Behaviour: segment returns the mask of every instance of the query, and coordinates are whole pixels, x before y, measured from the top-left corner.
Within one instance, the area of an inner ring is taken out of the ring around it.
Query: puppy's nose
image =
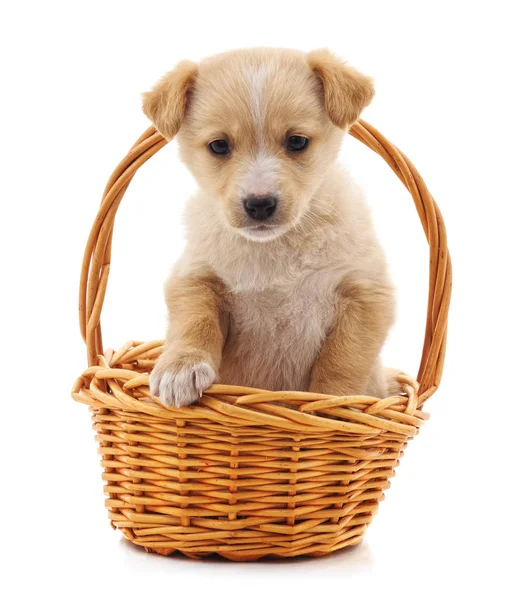
[[[275,196],[252,196],[244,199],[244,207],[247,214],[252,218],[260,221],[265,220],[272,216],[276,210],[277,200]]]

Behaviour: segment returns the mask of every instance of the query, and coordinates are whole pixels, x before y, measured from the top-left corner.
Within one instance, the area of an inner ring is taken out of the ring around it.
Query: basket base
[[[359,532],[355,529],[349,533],[349,537],[341,536],[333,542],[326,543],[317,543],[312,546],[302,545],[295,542],[287,542],[287,548],[274,547],[267,544],[262,547],[254,548],[234,548],[230,546],[227,549],[218,545],[208,551],[198,552],[191,552],[178,548],[154,545],[146,546],[140,540],[130,537],[127,532],[123,532],[126,538],[135,545],[143,547],[148,552],[167,556],[177,553],[196,560],[220,556],[225,559],[237,562],[247,562],[262,559],[282,559],[300,557],[321,557],[351,546],[359,544],[362,540],[367,526],[361,527]]]

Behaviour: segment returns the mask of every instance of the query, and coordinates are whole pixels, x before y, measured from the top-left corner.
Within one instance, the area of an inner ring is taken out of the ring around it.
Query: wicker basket
[[[89,366],[74,384],[72,398],[89,406],[100,446],[110,522],[135,544],[165,555],[178,551],[195,558],[215,553],[234,560],[251,560],[266,556],[288,557],[325,554],[360,541],[380,502],[406,445],[429,416],[420,409],[437,388],[443,368],[451,281],[451,266],[441,214],[417,171],[407,158],[370,125],[362,121],[355,124],[349,133],[383,157],[412,195],[430,246],[430,279],[426,331],[418,381],[403,377],[404,395],[383,399],[362,396],[335,397],[303,392],[274,392],[217,384],[208,389],[199,404],[180,409],[163,407],[149,392],[149,374],[164,345],[162,341],[144,343],[129,341],[117,351],[102,349],[100,318],[109,273],[113,224],[117,208],[136,170],[168,142],[153,128],[146,130],[111,176],[86,247],[81,278],[80,307],[81,331],[87,345]]]

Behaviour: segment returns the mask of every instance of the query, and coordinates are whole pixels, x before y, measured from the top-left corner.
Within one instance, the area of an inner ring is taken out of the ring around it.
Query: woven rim
[[[440,382],[444,364],[448,314],[451,292],[452,271],[445,226],[439,209],[420,175],[409,159],[372,126],[364,121],[359,121],[350,128],[350,134],[381,156],[388,164],[411,194],[422,224],[429,246],[429,281],[428,304],[425,335],[420,366],[417,378],[419,393],[419,406],[436,391]],[[89,367],[100,366],[99,357],[104,354],[102,340],[100,317],[105,296],[110,268],[112,236],[116,211],[136,171],[168,142],[154,127],[150,127],[142,135],[114,171],[106,186],[100,208],[89,235],[82,266],[80,285],[79,308],[81,334],[87,345]],[[226,395],[244,394],[243,389],[232,386],[213,386],[208,392],[209,396],[219,392]],[[107,365],[102,362],[102,368],[113,368],[114,363]],[[307,394],[307,400],[311,401],[316,394]],[[111,395],[105,394],[111,403]],[[145,406],[143,412],[151,412]],[[134,351],[139,351],[139,346],[135,346]],[[99,376],[97,369],[93,375]],[[151,342],[156,345],[161,342]],[[251,395],[252,389],[246,395]]]
[[[340,397],[310,392],[288,391],[271,391],[240,386],[213,384],[203,395],[198,404],[182,408],[166,407],[155,401],[149,390],[149,376],[145,371],[150,371],[163,349],[164,341],[159,340],[145,343],[129,341],[117,351],[107,350],[104,356],[99,355],[99,365],[89,367],[75,382],[72,392],[74,399],[97,409],[117,409],[149,415],[159,418],[180,418],[186,421],[208,419],[215,422],[239,427],[252,425],[274,427],[280,430],[303,433],[310,431],[339,432],[347,435],[374,436],[382,432],[387,432],[408,438],[413,437],[428,415],[420,410],[421,401],[417,393],[418,384],[406,374],[398,376],[405,395],[380,399],[368,396],[348,396]],[[109,392],[104,391],[106,382]]]

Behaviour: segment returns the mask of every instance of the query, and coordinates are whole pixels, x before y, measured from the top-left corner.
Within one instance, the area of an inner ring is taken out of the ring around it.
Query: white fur
[[[249,94],[248,99],[257,137],[258,153],[251,163],[244,178],[239,184],[241,197],[272,195],[277,193],[278,177],[278,160],[266,152],[264,135],[263,134],[266,86],[268,74],[268,69],[265,64],[256,68],[250,69],[246,72],[246,81]]]
[[[250,196],[258,196],[277,195],[278,191],[278,186],[279,168],[278,161],[274,156],[270,156],[265,150],[261,150],[250,164],[246,175],[239,184],[240,192],[240,196],[243,198]]]
[[[203,391],[207,389],[216,379],[216,375],[212,367],[206,362],[199,362],[194,364],[190,364],[178,370],[166,370],[161,376],[155,372],[150,379],[150,390],[153,395],[158,396],[163,405],[170,406],[182,407],[193,403],[196,398],[202,397]]]
[[[259,144],[262,146],[264,141],[263,134],[264,110],[265,103],[264,98],[266,87],[266,82],[268,74],[268,69],[267,65],[262,65],[258,67],[250,69],[246,72],[246,80],[249,93],[249,102],[256,129]]]

